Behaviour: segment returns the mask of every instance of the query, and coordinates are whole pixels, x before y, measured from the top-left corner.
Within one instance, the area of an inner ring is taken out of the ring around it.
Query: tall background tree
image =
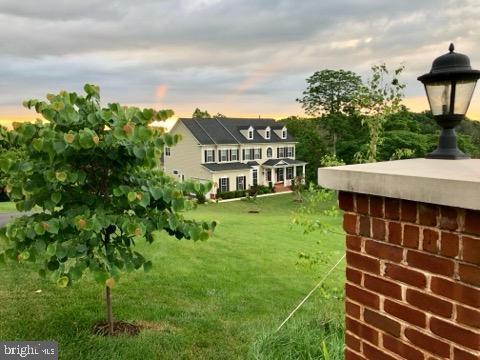
[[[301,98],[297,99],[302,105],[307,115],[313,116],[319,118],[324,128],[328,130],[331,140],[332,152],[336,156],[338,136],[344,132],[340,131],[345,127],[346,118],[354,113],[362,94],[363,84],[360,76],[351,71],[325,69],[314,73],[313,75],[306,79],[307,87]]]
[[[24,105],[42,115],[48,122],[18,124],[9,136],[13,143],[24,147],[26,153],[23,159],[3,157],[0,167],[8,176],[6,190],[19,211],[29,211],[36,207],[40,210],[17,218],[0,231],[0,237],[9,247],[0,254],[0,262],[7,258],[18,262],[35,261],[40,265],[40,275],[49,277],[62,287],[68,286],[81,278],[88,271],[97,282],[105,287],[107,310],[107,322],[98,326],[100,332],[112,334],[124,328],[121,322],[113,322],[111,290],[123,271],[131,271],[142,268],[148,272],[153,264],[141,254],[134,250],[135,244],[141,241],[153,242],[168,234],[178,239],[207,240],[215,227],[215,223],[199,222],[184,218],[181,211],[194,207],[194,203],[186,198],[183,194],[208,191],[208,186],[189,182],[178,183],[156,168],[156,159],[164,145],[173,146],[179,137],[157,132],[148,125],[155,120],[164,120],[174,113],[169,110],[142,109],[122,106],[116,103],[104,107],[100,105],[99,87],[85,84],[85,96],[63,91],[57,95],[49,94],[46,101],[28,100]]]
[[[385,64],[375,65],[371,67],[372,74],[366,85],[362,87],[358,111],[359,110],[362,116],[362,123],[366,125],[369,131],[369,140],[366,149],[366,153],[360,151],[357,153],[359,159],[373,162],[377,160],[378,147],[383,143],[383,131],[384,125],[389,116],[398,112],[404,95],[403,92],[405,85],[398,79],[404,69],[403,65],[391,71],[390,71]]]
[[[328,152],[326,142],[321,136],[319,129],[318,122],[316,119],[306,118],[290,117],[283,120],[282,121],[287,127],[290,134],[295,137],[296,141],[298,142],[296,146],[296,158],[301,159],[307,162],[305,177],[307,182],[316,182],[316,169],[321,166],[321,158]]]
[[[193,113],[192,116],[192,118],[211,118],[211,116],[207,110],[205,110],[203,111],[198,108],[196,108]]]

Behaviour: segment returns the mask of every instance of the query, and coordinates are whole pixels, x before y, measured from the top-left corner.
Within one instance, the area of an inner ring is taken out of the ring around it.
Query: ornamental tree
[[[9,135],[10,142],[25,147],[26,156],[19,161],[7,158],[0,159],[0,168],[8,174],[6,190],[19,211],[30,212],[14,220],[0,231],[0,236],[6,244],[6,250],[0,253],[0,261],[11,259],[18,262],[33,261],[40,264],[40,276],[48,276],[60,286],[65,287],[80,279],[85,272],[90,273],[97,282],[105,286],[107,307],[107,333],[115,333],[112,313],[111,290],[123,271],[129,272],[142,268],[148,273],[153,264],[133,248],[140,241],[152,242],[159,239],[164,232],[179,239],[206,240],[211,236],[216,224],[185,219],[181,212],[196,205],[185,196],[191,193],[207,193],[209,185],[190,182],[176,182],[157,168],[157,160],[164,145],[173,146],[180,138],[148,126],[153,120],[164,120],[174,115],[171,110],[158,110],[121,106],[117,102],[101,108],[99,87],[87,84],[84,88],[86,95],[63,91],[56,95],[48,94],[47,101],[30,100],[23,103],[27,108],[33,109],[46,120],[33,123],[15,124]]]

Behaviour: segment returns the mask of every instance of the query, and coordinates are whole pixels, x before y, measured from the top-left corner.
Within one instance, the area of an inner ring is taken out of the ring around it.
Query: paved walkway
[[[288,191],[284,191],[280,192],[271,193],[259,195],[257,195],[257,198],[267,197],[271,196],[275,196],[280,195],[292,193],[294,191],[289,190]],[[240,198],[235,198],[222,200],[218,200],[218,203],[228,202],[237,201],[247,198],[245,197],[238,197]],[[215,200],[212,200],[212,202],[215,202]]]
[[[0,213],[0,227],[4,226],[11,218],[19,215],[19,213],[17,212],[9,212],[5,213]]]

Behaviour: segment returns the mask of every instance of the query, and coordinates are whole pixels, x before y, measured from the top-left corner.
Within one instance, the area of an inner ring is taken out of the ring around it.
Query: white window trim
[[[220,149],[219,162],[229,162],[229,149]],[[225,160],[222,160],[222,155],[225,151],[226,156]]]
[[[271,140],[271,128],[269,127],[268,126],[265,130],[265,139],[269,140],[270,138]]]
[[[268,147],[266,151],[266,157],[268,158],[272,158],[273,156],[273,149],[272,147]]]
[[[288,167],[286,168],[285,179],[287,180],[291,180],[293,179],[294,171],[293,167]],[[289,176],[289,172],[291,171],[291,176]]]
[[[219,186],[220,192],[225,192],[229,191],[228,186],[228,177],[223,177],[219,178]],[[225,180],[225,185],[226,189],[224,190],[222,190],[222,180]]]
[[[243,175],[241,176],[237,176],[236,179],[236,188],[238,189],[240,184],[239,179],[242,179],[242,185],[243,189],[236,190],[238,191],[242,191],[246,190],[246,186],[245,181],[246,183],[246,179]]]
[[[214,157],[214,154],[215,150],[207,149],[206,150],[206,154],[205,163],[211,163],[215,161],[213,161]],[[209,160],[209,154],[211,154],[211,160]]]
[[[284,126],[281,130],[281,138],[283,139],[287,139],[287,128],[285,127]]]
[[[259,172],[257,168],[253,168],[255,169],[252,169],[252,184],[253,186],[258,185],[258,180]],[[256,177],[253,175],[256,174]]]
[[[249,140],[253,140],[254,136],[254,128],[251,126],[250,126],[247,132],[247,139]]]

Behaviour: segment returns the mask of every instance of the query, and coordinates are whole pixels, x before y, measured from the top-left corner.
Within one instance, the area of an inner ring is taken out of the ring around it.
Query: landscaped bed
[[[291,225],[291,213],[298,204],[294,203],[292,193],[279,196],[257,199],[254,206],[261,210],[261,214],[249,214],[252,203],[244,201],[202,205],[191,215],[200,219],[217,219],[219,223],[214,238],[206,242],[175,241],[168,237],[151,245],[141,244],[142,253],[153,259],[154,267],[148,274],[132,273],[126,274],[113,290],[114,312],[116,319],[140,325],[143,329],[138,336],[108,337],[93,335],[92,326],[105,318],[102,305],[103,288],[88,277],[65,289],[59,288],[48,280],[42,279],[31,271],[33,264],[0,266],[0,339],[47,339],[59,341],[60,359],[216,359],[257,358],[266,359],[321,358],[323,340],[332,359],[343,358],[342,332],[343,316],[343,303],[341,297],[344,279],[342,269],[334,272],[326,282],[325,290],[321,289],[312,296],[285,327],[275,334],[275,330],[288,314],[319,280],[322,275],[340,258],[344,251],[343,236],[315,233],[304,235],[302,229]],[[321,250],[329,263],[297,265],[299,252],[313,254]],[[325,217],[325,221],[340,228],[340,219]]]

